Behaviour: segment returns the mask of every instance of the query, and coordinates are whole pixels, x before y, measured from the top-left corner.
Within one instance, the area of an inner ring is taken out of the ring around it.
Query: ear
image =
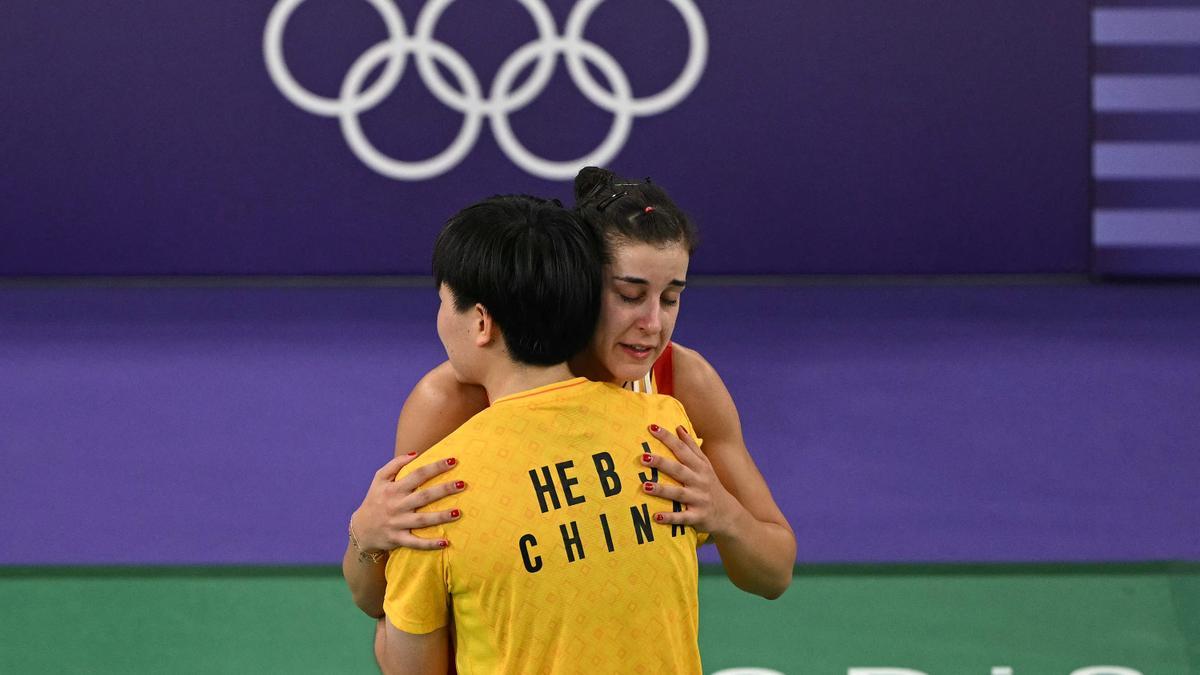
[[[484,347],[494,342],[498,334],[498,327],[495,323],[492,316],[485,306],[477,302],[472,310],[474,313],[472,325],[472,329],[475,345],[479,347]]]

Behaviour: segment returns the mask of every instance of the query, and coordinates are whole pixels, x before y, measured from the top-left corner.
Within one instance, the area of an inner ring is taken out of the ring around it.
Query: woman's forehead
[[[614,276],[629,276],[643,278],[671,277],[680,278],[686,274],[689,260],[689,255],[681,242],[674,242],[664,245],[651,244],[642,242],[623,242],[614,246],[612,250],[612,268]]]

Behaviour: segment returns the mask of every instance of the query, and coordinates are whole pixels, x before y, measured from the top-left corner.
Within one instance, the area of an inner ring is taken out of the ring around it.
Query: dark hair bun
[[[589,166],[580,170],[574,179],[574,199],[577,204],[591,195],[599,187],[610,185],[618,180],[613,172],[602,168]]]

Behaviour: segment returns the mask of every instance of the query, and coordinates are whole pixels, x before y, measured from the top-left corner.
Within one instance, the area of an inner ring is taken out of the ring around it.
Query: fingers
[[[377,471],[374,478],[375,482],[388,482],[393,481],[401,468],[415,459],[419,454],[415,452],[394,457]]]
[[[696,473],[675,460],[669,459],[661,455],[651,454],[648,453],[641,456],[641,460],[642,464],[659,469],[680,483],[686,485],[693,483],[696,477]]]
[[[664,499],[668,499],[686,505],[694,502],[694,497],[689,490],[680,486],[676,486],[653,482],[645,482],[642,488],[644,492]]]
[[[430,539],[419,537],[410,533],[406,533],[397,537],[396,548],[407,548],[417,550],[438,550],[443,549],[449,546],[449,541],[445,539]]]
[[[407,514],[403,517],[405,528],[394,536],[392,542],[393,547],[398,548],[402,547],[423,550],[431,550],[449,547],[449,541],[444,538],[426,538],[415,535],[409,530],[424,528],[456,521],[462,518],[463,513],[460,509],[456,508],[448,510],[435,512],[411,513]]]
[[[451,470],[459,464],[455,458],[447,458],[419,467],[403,478],[395,482],[401,489],[407,492],[415,491],[418,486],[441,474]]]
[[[690,468],[698,470],[707,460],[694,439],[683,426],[677,426],[674,434],[655,424],[648,427],[652,435],[669,448],[682,464]]]
[[[695,527],[699,522],[699,517],[689,510],[684,510],[676,512],[672,511],[656,513],[652,516],[656,524],[671,525],[686,525]]]
[[[420,489],[408,496],[403,503],[405,510],[414,510],[448,496],[461,492],[467,488],[466,481],[449,481],[431,487]]]

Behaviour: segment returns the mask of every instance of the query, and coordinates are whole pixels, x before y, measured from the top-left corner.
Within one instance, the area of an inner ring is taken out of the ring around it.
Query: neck
[[[624,384],[616,379],[594,356],[591,349],[585,349],[569,362],[570,370],[574,375],[598,382],[612,382],[618,384]]]
[[[575,376],[565,362],[547,367],[533,366],[525,364],[514,364],[499,368],[488,374],[480,383],[487,392],[489,400],[494,401],[500,398],[539,387],[571,379]]]

